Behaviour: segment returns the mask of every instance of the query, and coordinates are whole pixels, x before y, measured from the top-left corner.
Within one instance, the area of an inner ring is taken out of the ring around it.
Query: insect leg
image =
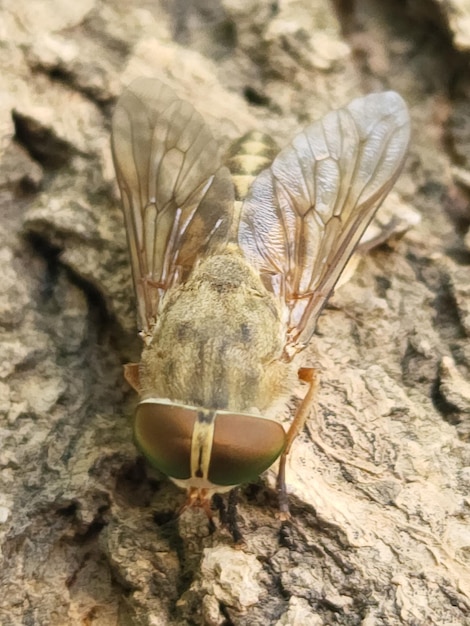
[[[124,377],[126,381],[133,389],[139,393],[141,391],[140,380],[140,375],[139,371],[140,365],[136,363],[128,363],[123,366],[124,370]]]
[[[216,493],[212,498],[212,502],[216,509],[218,510],[219,514],[220,523],[228,529],[235,543],[235,547],[243,545],[244,543],[243,537],[238,527],[237,514],[238,488],[233,488],[228,495],[227,508],[221,495]]]
[[[219,493],[215,493],[212,498],[212,504],[214,508],[218,511],[220,523],[223,525],[227,525],[228,522],[227,517],[227,512],[226,507],[224,501],[222,497]]]
[[[317,387],[317,381],[316,370],[313,368],[300,368],[298,373],[299,379],[307,383],[309,387],[297,410],[292,423],[287,433],[286,439],[287,443],[283,453],[280,459],[277,481],[277,489],[279,504],[279,518],[285,520],[290,517],[288,499],[285,480],[285,470],[287,457],[290,451],[291,445],[303,427],[312,409]]]
[[[357,247],[356,252],[365,255],[375,248],[387,242],[395,233],[397,228],[400,224],[400,220],[396,217],[392,217],[388,223],[384,225],[380,232],[370,239],[364,242],[360,242]],[[398,239],[401,233],[397,233]]]

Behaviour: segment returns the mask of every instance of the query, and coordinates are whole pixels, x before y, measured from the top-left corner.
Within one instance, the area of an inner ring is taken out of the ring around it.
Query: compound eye
[[[241,484],[256,478],[271,465],[284,449],[286,441],[286,435],[282,426],[276,421],[255,416],[222,412],[218,412],[215,421],[215,426],[211,457],[208,476],[210,481],[216,485],[225,486]]]
[[[147,401],[139,404],[136,409],[134,417],[134,436],[136,444],[151,465],[167,475],[177,479],[188,479],[191,475],[190,465],[191,451],[191,442],[194,425],[197,419],[197,412],[193,409],[176,405]]]

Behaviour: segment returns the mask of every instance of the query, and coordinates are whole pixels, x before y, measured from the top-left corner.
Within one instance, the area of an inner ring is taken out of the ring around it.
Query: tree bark
[[[469,438],[470,410],[470,287],[470,126],[468,53],[470,45],[470,5],[462,0],[335,0],[272,0],[81,1],[50,0],[42,3],[7,0],[0,11],[2,54],[0,113],[0,252],[3,286],[0,290],[0,624],[5,625],[237,625],[458,625],[466,623],[470,609]],[[412,141],[404,172],[382,210],[401,219],[391,238],[362,257],[352,278],[337,290],[329,308],[322,315],[304,362],[319,369],[320,381],[316,411],[294,446],[286,472],[293,520],[283,524],[276,519],[273,470],[240,490],[238,514],[245,545],[237,549],[224,526],[210,533],[205,514],[190,510],[175,518],[185,494],[145,466],[133,444],[130,417],[136,398],[122,377],[122,363],[139,360],[140,342],[135,329],[135,306],[124,231],[109,144],[110,118],[115,99],[132,79],[142,75],[159,77],[198,109],[224,147],[252,128],[271,133],[281,146],[310,121],[364,93],[395,88],[408,102],[412,119]]]

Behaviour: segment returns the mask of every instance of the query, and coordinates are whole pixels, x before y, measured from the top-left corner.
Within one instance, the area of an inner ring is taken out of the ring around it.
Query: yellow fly
[[[211,496],[254,478],[280,457],[278,484],[281,513],[288,514],[284,475],[286,457],[313,404],[315,384],[314,370],[299,367],[298,356],[311,339],[319,315],[370,220],[398,177],[407,151],[410,124],[407,108],[400,96],[392,91],[365,96],[311,124],[272,160],[269,148],[260,147],[260,134],[248,135],[241,146],[248,151],[257,176],[246,175],[235,150],[230,152],[227,168],[207,125],[190,104],[179,99],[170,88],[155,79],[141,78],[132,83],[119,99],[113,117],[112,144],[115,167],[121,193],[138,308],[138,318],[144,345],[140,364],[127,366],[126,378],[141,395],[133,420],[136,444],[152,464],[189,492],[189,503],[208,510]],[[298,375],[308,383],[308,390],[287,433],[276,418]]]

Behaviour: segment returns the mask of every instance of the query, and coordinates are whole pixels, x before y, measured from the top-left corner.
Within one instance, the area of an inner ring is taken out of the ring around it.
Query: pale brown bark
[[[330,625],[465,624],[470,607],[469,443],[470,387],[469,221],[470,153],[469,2],[284,0],[252,2],[235,0],[34,2],[11,0],[1,10],[2,70],[0,74],[0,255],[2,271],[0,298],[0,622],[1,626],[88,624]],[[417,209],[422,217],[401,239],[370,252],[321,318],[305,363],[320,368],[317,413],[294,446],[287,472],[293,521],[281,529],[271,489],[275,473],[241,490],[239,515],[246,546],[236,550],[224,528],[209,536],[205,516],[187,510],[176,523],[169,518],[185,498],[169,481],[146,470],[132,442],[130,419],[134,395],[123,380],[121,363],[139,358],[131,280],[109,146],[110,112],[124,85],[139,75],[158,76],[198,108],[224,146],[252,127],[271,133],[282,145],[307,122],[365,92],[393,88],[408,101],[414,126],[410,156],[387,208],[413,220]]]

